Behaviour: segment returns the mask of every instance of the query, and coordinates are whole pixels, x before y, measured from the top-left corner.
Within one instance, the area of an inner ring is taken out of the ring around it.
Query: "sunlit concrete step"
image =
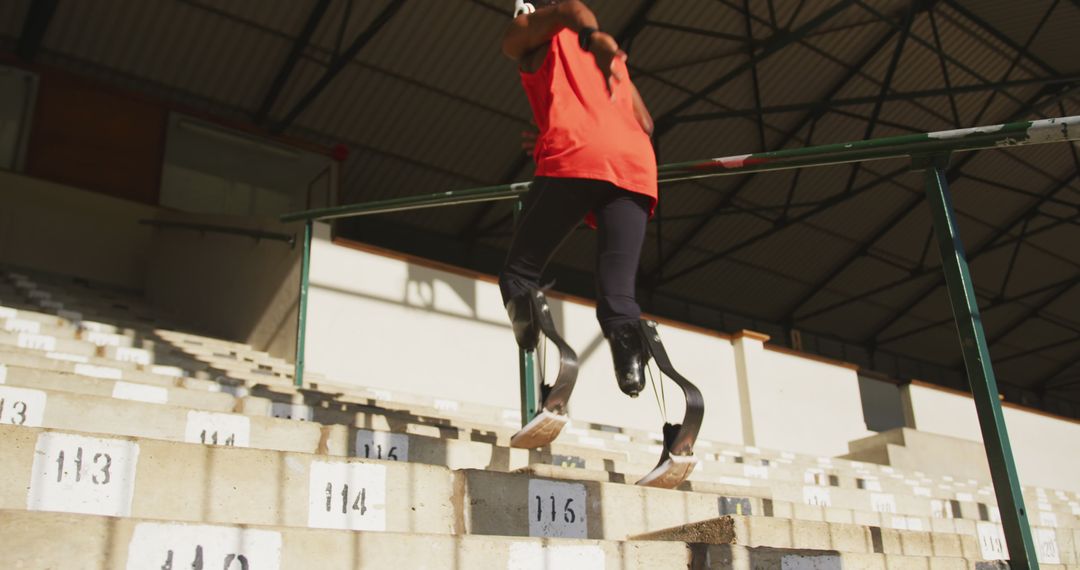
[[[882,529],[878,527],[842,524],[816,523],[761,517],[725,516],[716,519],[639,535],[633,539],[660,540],[716,545],[740,545],[746,547],[823,550],[843,554],[919,557],[936,560],[951,559],[955,561],[964,560],[967,565],[977,561],[998,561],[1007,559],[1007,550],[999,528],[987,529],[995,531],[992,537],[982,532],[978,535]],[[1068,565],[1077,563],[1074,537],[1069,533],[1034,529],[1038,558],[1045,564]]]
[[[589,481],[564,481],[538,478],[527,474],[508,474],[474,470],[458,471],[464,498],[463,518],[466,531],[472,534],[523,536],[538,535],[613,540],[623,540],[634,535],[713,518],[720,514],[725,505],[720,496],[714,494],[640,487],[635,485]]]
[[[455,473],[445,468],[411,463],[354,460],[306,454],[166,442],[142,438],[103,437],[32,428],[0,427],[0,509],[46,510],[230,524],[266,524],[301,527],[522,536],[542,536],[623,540],[628,536],[712,518],[722,513],[717,495],[643,488],[630,485],[554,481],[513,474],[468,470]]]
[[[195,379],[178,379],[161,376],[141,377],[138,383],[104,377],[91,376],[91,374],[103,374],[102,370],[81,369],[80,373],[71,373],[4,365],[4,379],[2,383],[14,387],[45,389],[64,392],[179,406],[188,408],[220,412],[233,412],[237,407],[237,399],[229,393],[210,391],[207,387],[189,388],[175,385],[178,381],[187,384]]]
[[[307,454],[167,442],[151,439],[92,436],[54,430],[0,426],[0,509],[40,510],[198,522],[451,534],[455,529],[453,472],[445,468],[416,464],[337,459]]]
[[[962,534],[885,529],[873,526],[793,520],[783,518],[736,516],[729,516],[640,535],[636,539],[719,544],[735,544],[752,547],[765,546],[779,548],[814,549],[857,554],[876,554],[983,559],[984,554],[976,537]]]
[[[765,547],[749,547],[738,545],[696,545],[692,546],[692,570],[720,569],[730,570],[796,569],[803,570],[1004,570],[1009,567],[1002,563],[960,558],[908,556],[896,555],[840,553],[824,550],[788,549]],[[1055,564],[1040,564],[1040,568],[1051,570],[1075,570],[1078,566]]]
[[[329,454],[349,454],[348,450],[357,448],[361,434],[378,433],[386,448],[409,446],[411,459],[414,446],[419,453],[416,460],[431,462],[442,455],[454,463],[435,463],[451,465],[455,468],[482,467],[504,470],[516,469],[540,461],[562,464],[577,464],[599,470],[626,457],[622,453],[591,450],[557,441],[542,450],[522,450],[508,447],[509,433],[497,433],[482,425],[471,425],[433,416],[425,416],[399,410],[391,410],[369,405],[326,401],[321,405],[305,405],[271,400],[264,397],[248,396],[240,400],[238,412],[255,417],[277,417],[324,425],[324,439]],[[366,453],[354,451],[355,455],[370,456]]]
[[[121,352],[110,357],[77,355],[54,352],[46,352],[0,345],[0,362],[13,366],[58,372],[74,373],[78,364],[88,365],[98,369],[117,369],[121,377],[146,383],[155,384],[163,379],[191,381],[190,387],[199,389],[216,390],[211,384],[218,386],[222,383],[209,380],[210,374],[192,371],[190,365],[180,366],[165,364],[140,364],[144,355]],[[113,371],[112,376],[118,375]]]
[[[82,432],[110,436],[127,436],[198,444],[217,445],[309,453],[320,453],[323,449],[323,432],[318,425],[264,417],[254,417],[114,398],[31,388],[0,386],[0,399],[4,404],[0,409],[0,424]]]
[[[151,351],[114,347],[104,348],[96,347],[82,354],[29,348],[0,344],[0,361],[13,365],[52,371],[69,372],[75,364],[89,365],[122,370],[132,378],[140,377],[195,378],[207,379],[212,375],[195,371],[189,362],[183,362],[181,366],[163,363]]]
[[[434,535],[430,534],[312,530],[281,527],[260,527],[194,524],[70,514],[0,511],[0,530],[7,544],[20,546],[4,555],[11,568],[78,568],[86,570],[133,570],[194,567],[198,558],[206,569],[290,570],[325,569],[385,570],[395,568],[441,570],[684,570],[692,563],[687,545],[673,542],[628,542]]]
[[[329,426],[275,418],[215,412],[108,397],[13,386],[0,386],[0,399],[6,404],[0,408],[0,424],[75,431],[105,435],[140,437],[169,441],[317,454],[421,463],[457,469],[471,468],[511,471],[536,462],[558,462],[581,450],[556,445],[544,450],[527,450],[502,447],[479,441],[428,437],[339,425]],[[602,468],[603,463],[599,461],[591,467]]]

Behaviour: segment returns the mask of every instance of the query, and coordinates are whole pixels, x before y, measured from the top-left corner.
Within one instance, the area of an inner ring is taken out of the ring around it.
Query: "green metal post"
[[[297,387],[303,387],[303,381],[305,354],[306,320],[309,279],[310,255],[312,238],[313,220],[307,220],[305,226],[301,265],[301,275],[298,308],[298,318],[295,365],[294,382]]]
[[[1038,568],[1038,561],[999,399],[998,391],[971,277],[961,241],[944,170],[949,156],[916,158],[916,168],[925,168],[925,189],[938,241],[951,306],[958,331],[969,383],[975,402],[1010,557],[1010,565],[1012,569]]]
[[[528,424],[538,412],[538,403],[534,363],[536,354],[536,350],[525,350],[519,348],[519,366],[522,426]],[[522,211],[523,207],[522,201],[516,200],[513,211],[515,227]]]

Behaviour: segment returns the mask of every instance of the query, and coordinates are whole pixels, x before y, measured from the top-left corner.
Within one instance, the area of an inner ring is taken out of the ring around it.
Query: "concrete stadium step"
[[[323,445],[323,431],[317,425],[270,418],[248,416],[106,397],[0,385],[0,424],[53,429],[108,436],[126,436],[196,444],[217,445],[309,453],[320,453]]]
[[[134,570],[195,567],[197,559],[207,568],[266,570],[317,568],[345,568],[361,570],[385,570],[389,568],[479,570],[505,569],[510,570],[685,570],[692,563],[687,545],[673,542],[623,542],[558,539],[513,538],[319,530],[264,526],[260,527],[193,524],[84,515],[0,511],[0,532],[13,548],[4,554],[9,566],[29,568],[79,568],[87,570]]]
[[[117,369],[121,371],[120,375],[130,378],[147,378],[151,380],[139,380],[148,383],[157,383],[158,379],[190,380],[195,381],[192,386],[203,386],[199,389],[216,390],[209,385],[216,384],[220,386],[220,382],[210,382],[208,374],[192,371],[188,368],[163,364],[141,364],[135,360],[140,356],[122,353],[113,357],[75,355],[55,352],[45,352],[0,345],[0,361],[10,366],[18,366],[43,370],[74,373],[76,364],[84,364],[105,369]]]
[[[653,489],[610,483],[570,483],[485,471],[458,471],[418,464],[336,459],[305,454],[165,442],[141,438],[98,437],[32,428],[0,427],[0,508],[44,510],[215,523],[443,533],[458,533],[622,540],[632,535],[713,518],[722,512],[718,495]]]
[[[85,355],[22,348],[0,344],[0,361],[11,364],[57,371],[69,371],[71,364],[87,364],[99,367],[118,369],[133,378],[146,377],[148,383],[156,382],[152,378],[169,378],[191,380],[194,386],[208,387],[212,384],[238,386],[244,384],[244,380],[234,378],[203,363],[189,359],[177,357],[162,358],[160,353],[156,354],[141,350],[112,347],[97,347],[97,354]]]
[[[692,570],[703,570],[717,568],[736,570],[791,569],[824,570],[1008,570],[1008,565],[1004,563],[959,558],[906,556],[896,555],[839,553],[822,550],[785,549],[766,547],[749,547],[738,545],[702,545],[696,544],[691,546]],[[1079,566],[1055,564],[1040,564],[1040,568],[1048,570],[1076,570]]]
[[[140,383],[86,375],[91,371],[71,373],[4,365],[5,370],[3,384],[15,387],[43,389],[95,396],[99,396],[161,404],[168,404],[207,411],[224,412],[233,412],[238,405],[235,397],[228,393],[211,391],[207,389],[195,389],[176,386],[177,379],[162,376],[157,379],[140,378]],[[152,379],[152,384],[145,382]]]
[[[634,540],[669,540],[714,545],[739,545],[751,547],[810,549],[831,551],[843,554],[924,557],[957,561],[964,560],[966,565],[985,560],[1003,560],[1007,558],[1003,537],[976,536],[936,532],[932,533],[885,529],[874,527],[801,522],[759,517],[726,516],[715,519],[636,536]],[[1036,539],[1040,563],[1056,565],[1078,565],[1074,534],[1066,532],[1046,533],[1044,529],[1037,529]]]
[[[557,445],[543,451],[514,449],[496,446],[485,442],[401,434],[338,425],[330,426],[274,418],[211,412],[176,406],[7,385],[0,387],[0,423],[114,436],[125,436],[210,445],[223,445],[257,449],[412,462],[458,469],[473,468],[511,471],[536,462],[557,462],[581,450]]]
[[[417,464],[333,459],[306,454],[167,442],[141,438],[102,437],[33,428],[0,426],[0,509],[25,509],[196,522],[451,534],[455,529],[453,473],[445,468]]]

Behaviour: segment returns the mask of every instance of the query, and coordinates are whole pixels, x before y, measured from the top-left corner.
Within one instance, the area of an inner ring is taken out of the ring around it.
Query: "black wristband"
[[[582,27],[578,33],[578,39],[580,47],[585,51],[589,51],[592,35],[598,31],[598,29],[590,27]]]

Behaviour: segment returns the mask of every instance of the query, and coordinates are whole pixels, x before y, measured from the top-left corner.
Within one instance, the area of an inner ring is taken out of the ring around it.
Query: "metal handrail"
[[[240,227],[193,223],[151,219],[139,220],[139,224],[168,229],[182,229],[203,232],[207,232],[250,237],[258,241],[263,239],[288,243],[291,248],[295,247],[296,239],[294,234],[289,234],[244,228]]]
[[[782,170],[811,166],[820,166],[985,149],[1080,140],[1080,115],[1032,121],[1023,121],[991,126],[916,134],[725,157],[663,165],[658,168],[658,182],[665,183],[707,177]],[[325,220],[443,206],[513,199],[526,193],[531,186],[531,181],[510,184],[448,191],[431,194],[294,212],[280,216],[282,221]]]
[[[945,173],[952,152],[1080,140],[1080,116],[1065,117],[808,147],[670,164],[658,167],[658,181],[664,183],[699,178],[897,158],[911,158],[914,169],[924,171],[925,191],[932,215],[952,310],[960,339],[961,350],[978,415],[1013,568],[1038,568],[1037,556],[1005,424],[988,347]],[[295,382],[302,386],[311,242],[315,221],[442,206],[514,199],[528,191],[532,183],[524,182],[296,212],[281,216],[282,222],[305,221],[300,287]],[[523,424],[530,420],[527,401],[535,392],[535,380],[525,364],[529,353],[522,352],[521,381]]]

